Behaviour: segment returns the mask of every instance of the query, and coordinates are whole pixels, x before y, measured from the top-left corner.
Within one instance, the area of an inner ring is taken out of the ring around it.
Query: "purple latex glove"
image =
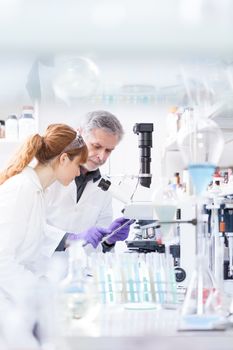
[[[108,227],[108,231],[112,232],[122,225],[128,221],[130,222],[125,226],[120,229],[114,234],[105,241],[109,244],[114,244],[118,241],[124,241],[128,236],[130,228],[130,225],[136,220],[130,220],[123,217],[120,217],[113,221],[111,225]]]
[[[92,227],[87,230],[83,232],[77,234],[71,233],[68,234],[68,239],[73,240],[80,239],[84,240],[87,244],[91,244],[94,248],[96,248],[104,236],[110,233],[108,229],[97,227]]]

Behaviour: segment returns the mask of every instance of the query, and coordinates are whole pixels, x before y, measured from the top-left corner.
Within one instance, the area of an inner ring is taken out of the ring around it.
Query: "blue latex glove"
[[[97,227],[92,227],[87,230],[83,232],[77,234],[73,233],[68,233],[68,240],[76,240],[80,239],[84,240],[87,244],[91,244],[95,249],[105,235],[110,233],[108,229]]]
[[[131,220],[121,217],[113,221],[111,225],[108,228],[109,233],[113,232],[116,229],[128,221],[129,221],[129,223],[114,234],[105,241],[109,244],[114,244],[118,241],[123,241],[127,238],[129,234],[130,226],[135,220]]]

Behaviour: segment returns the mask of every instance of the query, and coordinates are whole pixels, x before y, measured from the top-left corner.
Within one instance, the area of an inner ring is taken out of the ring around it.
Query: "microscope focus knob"
[[[175,270],[175,274],[176,282],[182,282],[184,281],[186,277],[186,273],[184,269],[180,267],[176,267]]]

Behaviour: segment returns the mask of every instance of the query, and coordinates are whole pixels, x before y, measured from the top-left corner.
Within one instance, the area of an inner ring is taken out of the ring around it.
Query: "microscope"
[[[165,245],[162,238],[161,229],[161,224],[173,225],[176,232],[176,238],[175,242],[169,245],[169,250],[173,257],[174,265],[176,269],[176,278],[177,282],[183,282],[193,267],[189,262],[194,260],[195,251],[193,247],[193,254],[189,254],[184,250],[180,248],[180,240],[184,238],[185,244],[189,245],[194,239],[196,221],[190,217],[190,213],[187,214],[187,205],[176,210],[176,219],[169,222],[161,222],[158,217],[154,201],[139,201],[133,200],[133,195],[128,201],[122,193],[121,195],[121,190],[111,183],[110,179],[101,178],[98,185],[101,189],[105,191],[109,190],[113,196],[124,203],[123,215],[127,218],[136,220],[133,231],[134,237],[132,240],[126,240],[127,249],[132,252],[145,253],[156,252],[161,253],[165,253]],[[137,176],[138,182],[142,187],[150,188],[151,184],[152,176],[150,168],[151,160],[152,137],[153,127],[153,123],[136,123],[133,128],[133,132],[138,135],[138,145],[140,153],[139,159],[140,163],[139,168],[140,170]],[[186,232],[191,230],[192,232],[191,236]],[[180,267],[185,265],[185,269]]]
[[[113,196],[117,198],[125,204],[123,211],[123,215],[127,218],[136,220],[136,224],[135,228],[136,232],[136,238],[132,241],[126,241],[128,248],[137,250],[141,252],[155,251],[164,249],[163,244],[157,244],[155,238],[155,234],[159,227],[157,215],[153,203],[150,201],[134,201],[132,197],[128,200],[124,200],[123,196],[120,195],[120,188],[115,190],[110,181],[110,180],[102,178],[98,185],[104,191],[110,190]],[[140,160],[138,179],[138,184],[149,189],[151,185],[152,175],[150,170],[152,142],[153,124],[151,123],[136,123],[133,128],[133,132],[138,135],[138,145],[140,152],[139,160]]]

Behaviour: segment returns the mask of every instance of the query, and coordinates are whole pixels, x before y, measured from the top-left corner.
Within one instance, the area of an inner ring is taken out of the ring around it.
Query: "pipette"
[[[109,234],[105,236],[104,236],[100,242],[101,243],[105,242],[105,241],[111,237],[117,232],[121,229],[129,224],[130,225],[136,221],[137,220],[132,219],[129,219],[120,226],[118,227]],[[87,246],[89,243],[90,242],[85,242],[83,245],[83,247]]]
[[[110,233],[110,234],[103,237],[100,243],[102,243],[109,239],[111,237],[120,230],[124,227],[128,225],[128,224],[130,225],[136,221],[137,220],[131,219],[129,219],[120,226],[118,227]]]

